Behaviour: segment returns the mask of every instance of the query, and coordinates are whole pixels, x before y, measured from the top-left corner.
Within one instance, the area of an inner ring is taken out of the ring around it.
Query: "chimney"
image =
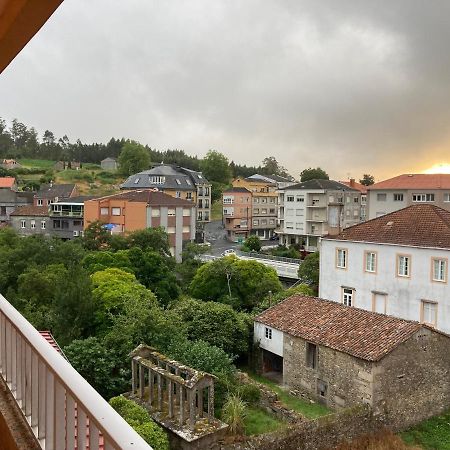
[[[355,186],[355,180],[356,179],[352,178],[350,180],[350,187],[354,188]]]

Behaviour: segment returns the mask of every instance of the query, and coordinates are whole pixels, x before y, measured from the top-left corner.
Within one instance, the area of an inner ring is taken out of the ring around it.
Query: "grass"
[[[421,450],[417,447],[410,447],[405,444],[400,437],[395,435],[389,429],[375,434],[361,436],[349,443],[344,443],[337,446],[335,450],[406,450]]]
[[[404,442],[408,445],[415,445],[420,446],[425,450],[450,450],[450,410],[443,414],[429,419],[402,433],[400,435]]]
[[[211,212],[211,220],[221,220],[222,218],[222,205],[221,201],[217,201],[212,203]]]
[[[261,409],[253,407],[248,407],[246,410],[246,416],[244,420],[244,431],[246,435],[256,435],[271,432],[276,430],[283,426],[284,422],[278,419],[272,415]]]
[[[55,161],[50,160],[28,159],[19,159],[18,161],[23,167],[28,168],[38,168],[47,169],[52,168],[55,163]]]
[[[326,407],[318,403],[313,403],[291,395],[285,390],[280,387],[280,386],[264,377],[257,375],[253,373],[249,373],[249,376],[260,383],[264,384],[278,394],[279,401],[290,409],[299,413],[308,419],[312,419],[329,414],[331,411]]]

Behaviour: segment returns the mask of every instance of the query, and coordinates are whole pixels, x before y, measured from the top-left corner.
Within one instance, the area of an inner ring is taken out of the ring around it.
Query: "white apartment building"
[[[419,321],[450,334],[450,290],[448,282],[448,263],[450,255],[450,213],[434,205],[412,205],[412,206],[357,225],[347,229],[336,237],[323,237],[321,245],[319,297],[356,307],[409,320]]]
[[[317,251],[319,243],[319,237],[338,234],[342,229],[361,222],[361,194],[358,190],[332,180],[321,180],[317,179],[296,184],[279,190],[279,204],[278,227],[276,231],[280,238],[280,245],[300,244],[308,251]]]
[[[367,187],[368,191],[368,218],[371,219],[390,213],[414,204],[420,204],[427,203],[435,205],[450,211],[450,174],[404,174],[393,178],[379,182]]]

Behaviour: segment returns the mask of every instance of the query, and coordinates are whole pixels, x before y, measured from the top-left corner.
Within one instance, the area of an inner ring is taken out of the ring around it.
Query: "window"
[[[181,198],[181,192],[180,191],[176,191],[176,198]]]
[[[293,229],[293,222],[286,222],[286,228],[289,229]]]
[[[296,223],[296,229],[302,229],[303,228],[303,224],[299,223]]]
[[[111,210],[111,214],[114,216],[120,216],[121,212],[121,208],[119,207],[112,207]]]
[[[149,182],[153,184],[164,184],[165,182],[165,176],[149,176]]]
[[[169,217],[170,216],[175,216],[175,209],[168,209],[167,213]]]
[[[61,227],[61,221],[59,220],[53,220],[53,228],[56,229],[60,229]]]
[[[275,224],[275,220],[274,219],[270,219],[269,222],[270,225],[274,225]]]
[[[267,203],[267,199],[265,198],[261,198],[261,203]]]
[[[354,203],[359,203],[359,198],[358,197],[354,197]]]
[[[176,228],[174,227],[167,227],[166,230],[167,233],[170,234],[174,234],[176,232]]]
[[[100,211],[100,214],[103,215],[108,215],[109,213],[109,208],[107,207],[102,207]]]
[[[267,225],[267,219],[262,219],[261,221],[261,225]]]
[[[397,275],[401,277],[409,277],[410,275],[410,256],[408,255],[398,255],[397,258]]]
[[[259,198],[254,197],[256,198],[253,199],[254,203],[259,203]]]
[[[271,208],[269,210],[270,215],[271,214],[275,214],[275,209]]]
[[[263,214],[267,214],[267,209],[265,208],[261,210],[262,215]]]
[[[385,193],[378,193],[377,196],[377,201],[386,201],[387,194]]]
[[[346,198],[346,202],[349,203],[350,203],[350,199],[351,201],[350,196],[349,196],[347,197]]]
[[[444,202],[450,202],[450,193],[444,193]]]
[[[353,306],[354,301],[353,303],[354,290],[350,288],[343,288],[342,295],[342,301],[345,306]]]
[[[185,233],[189,233],[190,231],[190,226],[183,226],[182,228],[182,232]]]
[[[203,208],[203,199],[199,199],[198,202],[198,206],[199,208]]]
[[[46,222],[47,221],[43,220],[41,222],[41,229],[44,230],[46,229]]]
[[[43,204],[43,200],[42,199],[38,199],[37,202],[37,206],[42,206]]]
[[[432,261],[432,277],[433,281],[446,282],[447,276],[447,261],[448,260],[444,259],[433,258]]]
[[[82,221],[78,220],[74,220],[73,225],[76,226],[82,226]]]
[[[376,256],[377,256],[376,252],[367,251],[366,253],[365,251],[365,271],[368,272],[375,273],[376,271]]]
[[[436,326],[437,322],[437,303],[432,301],[422,300],[421,305],[421,322],[427,324],[427,325]]]
[[[151,210],[151,216],[154,217],[160,217],[160,210],[158,207],[157,209],[153,208]]]
[[[183,217],[190,217],[191,215],[191,209],[187,208],[184,208],[183,211]]]
[[[359,213],[357,209],[356,208],[353,212],[353,215],[355,218],[359,216]]]
[[[265,338],[271,340],[272,338],[272,329],[267,327],[265,327]]]
[[[275,198],[271,197],[270,199],[269,197],[269,202],[271,203],[275,203]]]
[[[412,201],[415,202],[434,202],[435,198],[435,195],[433,194],[418,193],[416,194],[412,194]]]
[[[394,193],[393,196],[394,197],[394,201],[403,201],[404,199],[404,195],[401,193]]]
[[[205,196],[209,196],[210,194],[210,189],[209,187],[205,187]]]
[[[36,221],[34,220],[32,220],[30,221],[31,229],[35,229],[36,227]]]
[[[299,202],[304,202],[304,196],[296,196],[296,201]]]
[[[347,266],[347,250],[345,249],[337,249],[336,252],[336,267],[339,268],[344,268],[344,270]]]
[[[79,231],[75,230],[74,229],[73,234],[74,237],[78,237],[79,235]]]
[[[205,199],[204,202],[204,206],[205,208],[209,208],[210,204],[209,206],[209,199]]]
[[[192,185],[190,180],[187,178],[185,180],[187,185],[188,184],[190,187]],[[207,193],[206,195],[208,195]]]
[[[201,221],[203,220],[203,216],[202,211],[199,211],[198,214],[198,220]],[[224,214],[226,214],[225,211],[224,209]]]
[[[287,198],[287,202],[293,202],[294,200],[294,196],[290,195],[288,195]]]
[[[259,214],[259,208],[255,208],[254,210],[254,214]]]
[[[317,345],[307,342],[306,345],[306,363],[307,367],[314,369],[317,367],[317,356],[318,354],[317,349]]]
[[[188,192],[187,194],[186,192],[186,199],[188,200],[192,200],[192,192]]]
[[[134,184],[138,184],[140,180],[140,177],[137,177],[136,179],[135,177]]]
[[[25,220],[21,220],[21,228],[24,229],[26,228],[26,222]]]
[[[258,224],[259,226],[259,220],[253,220],[253,225],[257,226]]]
[[[226,204],[233,204],[233,197],[228,196],[223,198],[223,203]]]
[[[181,185],[181,181],[179,179],[175,179],[177,185]]]
[[[302,209],[297,209],[296,212],[296,216],[303,216],[304,212]]]

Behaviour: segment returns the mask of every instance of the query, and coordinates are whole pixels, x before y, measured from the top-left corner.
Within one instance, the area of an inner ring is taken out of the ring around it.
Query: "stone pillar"
[[[150,407],[152,406],[153,396],[153,390],[154,378],[153,373],[151,369],[148,369],[149,390],[149,394],[148,403]]]
[[[209,384],[208,393],[208,420],[210,420],[214,419],[214,383],[212,380],[210,386]]]
[[[184,420],[184,387],[181,385],[180,384],[178,388],[179,394],[179,416],[180,426],[183,426]]]
[[[203,388],[199,388],[201,389],[198,389],[197,400],[198,398],[198,413],[199,417],[203,417]]]
[[[145,371],[144,367],[140,364],[139,365],[139,397],[142,398],[144,397],[145,387]]]
[[[168,395],[168,414],[169,418],[173,418],[173,382],[169,379],[168,381],[167,379]]]
[[[158,393],[157,391],[158,399],[158,410],[161,411],[162,409],[162,398],[163,394],[162,389],[162,377],[160,373],[157,374],[157,375]]]
[[[136,393],[137,389],[137,378],[136,367],[137,363],[136,362],[133,358],[131,363],[132,367],[132,392],[133,394]]]
[[[196,407],[195,403],[196,399],[196,389],[191,389],[189,390],[188,391],[189,413],[189,427],[190,429],[194,429],[196,416]]]

